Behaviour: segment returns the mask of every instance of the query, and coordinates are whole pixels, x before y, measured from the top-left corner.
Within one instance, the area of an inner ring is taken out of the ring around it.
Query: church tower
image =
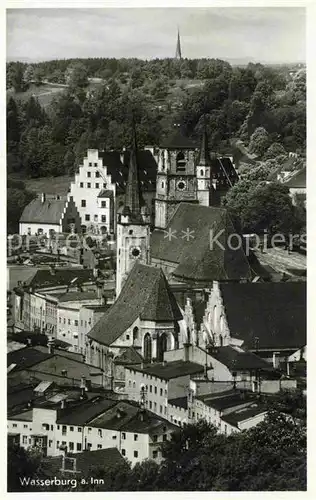
[[[169,221],[177,207],[181,202],[188,202],[197,203],[196,174],[195,166],[197,149],[196,144],[182,134],[179,126],[176,126],[174,134],[160,145],[158,151],[158,166],[156,187],[155,210],[155,228],[165,229]]]
[[[212,166],[212,162],[210,153],[209,149],[207,132],[206,127],[206,123],[204,123],[204,127],[201,144],[198,161],[196,166],[197,188],[197,196],[199,204],[205,206],[211,206],[215,204],[215,192],[216,186],[215,182],[213,178]]]
[[[116,298],[120,293],[123,285],[129,273],[136,261],[146,264],[150,263],[149,262],[150,232],[150,215],[148,210],[144,203],[140,187],[139,174],[139,170],[137,158],[137,147],[135,127],[133,125],[133,143],[130,155],[128,178],[126,188],[125,199],[125,203],[117,218],[117,242],[116,281]]]
[[[181,46],[180,37],[179,28],[178,31],[177,38],[176,51],[175,58],[180,60],[182,59]]]

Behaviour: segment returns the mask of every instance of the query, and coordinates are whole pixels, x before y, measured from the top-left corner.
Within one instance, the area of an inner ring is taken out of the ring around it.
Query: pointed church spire
[[[206,123],[206,119],[204,117],[204,122],[202,138],[199,156],[199,160],[198,165],[201,166],[210,166],[212,165],[211,160],[208,143],[208,139]]]
[[[175,57],[176,59],[180,59],[181,61],[182,57],[181,48],[180,36],[179,29],[178,27],[177,43],[176,48],[176,52]]]
[[[140,189],[139,172],[137,154],[137,144],[135,123],[133,118],[132,131],[132,145],[130,155],[128,178],[126,187],[125,202],[125,208],[128,209],[133,219],[137,220],[141,218],[141,213],[142,197]]]

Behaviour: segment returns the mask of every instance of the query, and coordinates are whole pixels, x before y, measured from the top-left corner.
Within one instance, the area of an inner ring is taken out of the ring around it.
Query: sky
[[[100,9],[60,8],[56,9],[42,8],[7,9],[7,60],[40,61],[56,59],[99,57],[135,57],[145,59],[171,57],[175,55],[177,31],[179,26],[183,57],[192,58],[210,57],[223,59],[237,63],[253,61],[273,63],[305,61],[305,9],[298,7],[252,7],[222,8],[213,7],[209,8],[173,8],[165,9],[147,8],[114,8]]]

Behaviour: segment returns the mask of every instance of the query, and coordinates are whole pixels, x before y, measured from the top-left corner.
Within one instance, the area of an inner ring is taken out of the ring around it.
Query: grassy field
[[[26,179],[22,181],[25,183],[27,189],[36,193],[58,194],[62,196],[66,195],[70,186],[70,183],[74,180],[74,176],[68,176],[64,176],[54,177],[50,177],[34,179]]]

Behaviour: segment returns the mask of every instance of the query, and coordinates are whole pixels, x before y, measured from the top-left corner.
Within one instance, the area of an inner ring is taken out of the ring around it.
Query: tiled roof
[[[20,222],[31,223],[42,223],[59,224],[65,205],[65,200],[60,200],[48,199],[43,204],[40,198],[36,198],[29,203],[25,208],[20,218]]]
[[[13,364],[17,366],[10,372],[14,371],[26,369],[31,367],[39,363],[52,357],[52,355],[47,353],[41,352],[33,348],[25,347],[19,350],[13,351],[7,354],[7,365],[8,367]]]
[[[27,286],[30,286],[35,288],[52,286],[65,285],[69,285],[71,281],[77,278],[76,284],[81,283],[92,282],[95,280],[93,275],[93,271],[89,269],[84,269],[65,268],[61,269],[56,269],[52,272],[48,269],[38,269],[34,276],[33,276],[26,281]]]
[[[144,364],[143,368],[140,366],[133,366],[129,369],[139,372],[148,374],[156,377],[162,379],[167,380],[187,375],[193,375],[201,373],[204,373],[204,367],[201,365],[193,362],[181,360],[176,360],[164,364],[160,363]]]
[[[116,301],[94,326],[88,334],[89,337],[105,345],[110,345],[122,335],[132,324],[139,317],[143,320],[172,322],[182,319],[182,315],[162,270],[136,262],[128,277],[118,298]]]
[[[227,321],[231,336],[244,341],[243,348],[254,350],[256,348],[255,337],[259,338],[258,348],[299,348],[306,345],[306,282],[280,282],[276,283],[220,283],[220,289],[226,314]]]
[[[117,401],[108,399],[101,398],[94,401],[86,401],[82,404],[72,407],[66,408],[57,420],[57,424],[84,425],[86,424],[99,415],[105,412],[110,408],[115,405],[116,405]]]
[[[183,203],[179,204],[165,231],[156,229],[151,236],[151,258],[174,262],[178,265],[174,272],[174,276],[184,281],[209,283],[215,280],[240,280],[240,278],[250,278],[251,273],[248,261],[243,250],[233,250],[228,247],[227,241],[229,235],[236,232],[226,209]],[[226,249],[224,250],[215,242],[212,250],[210,243],[212,232],[214,239],[219,233],[220,237],[216,240]],[[166,238],[166,231],[176,231],[177,238]],[[184,237],[187,230],[192,231],[192,237]]]
[[[245,405],[250,406],[254,398],[253,395],[244,394],[239,392],[234,391],[230,391],[226,394],[220,395],[214,394],[208,395],[200,395],[196,398],[204,402],[204,404],[219,411],[225,410],[231,408],[233,408],[237,406],[245,403]]]
[[[124,193],[125,191],[128,174],[128,168],[130,157],[130,152],[126,150],[123,154],[123,162],[121,162],[121,157],[119,152],[112,151],[110,152],[107,151],[103,152],[99,151],[99,155],[103,160],[103,165],[107,167],[107,171],[111,176],[112,180],[117,186],[117,193]],[[156,191],[156,184],[157,164],[151,152],[147,150],[138,150],[139,179],[141,183],[142,191]]]
[[[265,414],[266,410],[263,406],[255,403],[254,403],[248,407],[226,414],[221,417],[222,420],[238,428],[238,424],[244,421],[257,416],[261,414]]]
[[[68,453],[66,457],[76,458],[76,471],[88,475],[92,472],[94,468],[105,470],[113,465],[117,466],[125,463],[125,460],[120,453],[117,448],[107,448],[103,449],[90,451],[84,451],[80,453]],[[62,456],[61,456],[48,457],[42,458],[41,466],[42,474],[46,477],[59,476],[62,465]],[[69,474],[70,477],[74,477],[72,472],[64,471],[63,474]]]
[[[302,188],[300,189],[306,188],[306,168],[303,168],[297,172],[287,180],[287,178],[284,182],[285,186],[289,188]]]
[[[140,353],[136,351],[137,350],[133,347],[127,347],[119,356],[115,357],[114,362],[114,363],[118,365],[122,365],[137,364],[142,362],[143,358]]]
[[[155,432],[156,429],[162,425],[165,425],[169,427],[175,428],[175,426],[163,418],[147,410],[141,410],[139,406],[135,403],[130,401],[118,401],[117,404],[104,413],[89,422],[89,425],[100,428],[125,431],[126,432],[149,433]]]
[[[215,349],[209,354],[221,363],[228,367],[230,370],[235,371],[249,370],[262,369],[270,370],[272,369],[271,365],[253,353],[244,351],[238,350],[231,346],[223,346]]]

